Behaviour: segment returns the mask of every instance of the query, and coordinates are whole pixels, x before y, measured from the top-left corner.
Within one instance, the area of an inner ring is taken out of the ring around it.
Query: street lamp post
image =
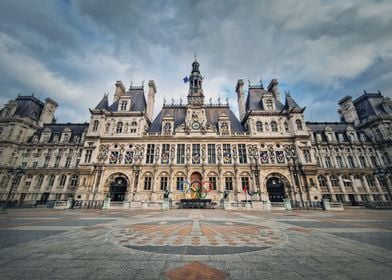
[[[14,175],[10,189],[7,195],[6,201],[4,205],[3,203],[2,210],[5,211],[8,206],[11,195],[14,187],[19,177],[23,175],[25,173],[23,169],[19,166],[18,168],[14,169],[10,169],[8,170],[8,174],[10,178]]]

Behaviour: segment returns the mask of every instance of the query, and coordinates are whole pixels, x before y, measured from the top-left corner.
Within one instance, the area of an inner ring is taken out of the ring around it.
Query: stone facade
[[[208,103],[204,102],[203,81],[199,64],[195,59],[189,78],[189,90],[186,104],[165,101],[161,110],[153,120],[153,111],[157,90],[154,81],[149,81],[147,99],[144,86],[131,86],[127,91],[122,82],[117,81],[113,101],[109,103],[109,96],[105,95],[94,109],[90,109],[91,119],[89,123],[77,124],[66,123],[58,124],[54,122],[54,113],[57,103],[48,98],[45,103],[32,96],[19,96],[4,106],[0,115],[0,200],[13,200],[19,203],[44,202],[51,200],[64,200],[70,197],[85,203],[100,203],[108,196],[113,201],[155,202],[163,200],[165,190],[169,190],[172,201],[199,196],[219,201],[224,197],[224,191],[230,201],[255,200],[279,202],[286,198],[296,201],[319,201],[324,198],[355,205],[367,201],[391,199],[392,113],[391,100],[380,93],[366,93],[354,101],[348,96],[339,101],[341,121],[336,123],[305,122],[303,113],[306,108],[300,107],[288,92],[281,99],[277,80],[273,79],[265,89],[263,85],[249,85],[246,95],[243,80],[238,80],[236,87],[240,119],[235,116],[227,102]],[[23,174],[14,172],[19,165],[23,170]]]

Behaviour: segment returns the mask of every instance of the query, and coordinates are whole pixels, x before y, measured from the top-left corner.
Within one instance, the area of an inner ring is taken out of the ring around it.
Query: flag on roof
[[[187,76],[183,78],[184,83],[187,83],[189,80],[188,76]]]

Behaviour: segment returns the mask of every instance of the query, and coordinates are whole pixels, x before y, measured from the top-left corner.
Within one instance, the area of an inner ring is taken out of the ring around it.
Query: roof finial
[[[196,50],[194,53],[194,58],[196,62],[197,60]]]

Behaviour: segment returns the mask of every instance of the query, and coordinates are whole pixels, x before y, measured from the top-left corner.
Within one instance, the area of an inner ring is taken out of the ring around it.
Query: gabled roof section
[[[127,97],[127,96],[131,98],[131,106],[129,110],[134,112],[137,111],[146,111],[147,105],[146,98],[145,100],[144,90],[143,86],[139,87],[133,87],[131,86],[127,92],[121,97]],[[108,108],[104,108],[112,112],[117,112],[118,108],[119,100],[114,101]]]
[[[285,102],[284,109],[289,110],[296,108],[298,109],[302,109],[296,102],[293,98],[289,92],[287,92],[285,98]]]
[[[105,94],[102,99],[95,108],[96,109],[106,109],[106,111],[109,107],[108,98],[108,94]]]
[[[218,127],[218,119],[220,115],[224,114],[228,116],[230,121],[231,127],[231,131],[235,133],[241,132],[245,132],[244,128],[233,112],[231,110],[229,106],[223,105],[207,105],[205,109],[207,120],[213,127]],[[185,123],[186,113],[187,109],[185,105],[178,105],[172,106],[164,106],[160,112],[152,123],[148,131],[156,133],[162,131],[162,121],[165,116],[169,116],[173,117],[174,121],[174,129],[175,129],[182,124]]]

